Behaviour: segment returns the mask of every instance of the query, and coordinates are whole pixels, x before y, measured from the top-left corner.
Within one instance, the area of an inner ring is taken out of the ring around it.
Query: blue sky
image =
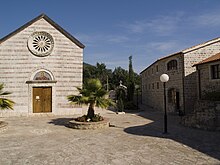
[[[98,62],[102,62],[106,64],[108,68],[114,69],[115,67],[120,66],[126,69],[128,68],[128,56],[133,55],[133,69],[138,73],[144,69],[153,62],[159,58],[182,50],[188,47],[199,44],[220,36],[220,0],[34,0],[1,0],[0,11],[0,38],[15,30],[24,24],[42,13],[44,13],[83,43],[86,47],[84,50],[84,61],[94,65]]]

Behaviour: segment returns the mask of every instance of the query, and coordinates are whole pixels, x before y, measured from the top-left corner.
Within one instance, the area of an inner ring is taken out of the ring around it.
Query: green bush
[[[96,115],[90,120],[93,122],[103,121],[105,119],[103,117],[98,114],[94,114]]]
[[[91,119],[89,119],[87,115],[82,115],[84,116],[78,117],[74,120],[76,121],[83,122],[96,122],[104,120],[104,118],[98,114],[95,114],[93,118]]]
[[[83,116],[77,118],[74,120],[81,122],[87,122],[87,115],[83,115]]]

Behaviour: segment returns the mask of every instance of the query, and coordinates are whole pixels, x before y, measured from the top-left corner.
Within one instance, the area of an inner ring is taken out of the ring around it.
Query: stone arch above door
[[[56,105],[55,107],[56,102],[52,100],[56,100],[56,82],[57,82],[53,74],[49,70],[43,69],[38,69],[31,73],[31,74],[28,81],[26,81],[26,83],[28,86],[28,112],[31,113],[41,113],[50,112],[50,113],[55,111],[56,107]],[[43,102],[47,101],[46,102],[46,103]]]
[[[25,82],[28,83],[40,83],[44,82],[55,83],[58,81],[55,81],[55,79],[52,73],[53,72],[48,71],[50,70],[43,69],[39,69],[34,72],[32,74],[29,81]]]
[[[36,70],[32,75],[30,79],[31,80],[46,80],[53,81],[54,80],[54,76],[53,75],[49,70],[43,69],[38,69],[40,70]]]

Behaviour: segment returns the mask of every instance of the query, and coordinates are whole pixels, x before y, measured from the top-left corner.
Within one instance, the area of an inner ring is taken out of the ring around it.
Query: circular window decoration
[[[35,32],[29,37],[28,42],[28,47],[29,49],[34,55],[42,57],[49,55],[52,51],[54,46],[54,41],[52,37],[49,33],[45,32]]]

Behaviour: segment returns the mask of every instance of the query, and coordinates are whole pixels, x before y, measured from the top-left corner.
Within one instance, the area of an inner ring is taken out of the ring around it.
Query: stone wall
[[[149,106],[155,109],[162,110],[164,109],[164,95],[163,84],[160,80],[160,76],[164,73],[168,74],[170,78],[168,82],[166,84],[166,95],[169,89],[177,89],[180,93],[180,109],[183,110],[183,87],[182,83],[183,63],[183,57],[179,54],[174,55],[176,56],[171,56],[157,61],[141,73],[142,89],[142,104],[148,105]],[[172,60],[177,60],[177,70],[167,70],[167,63]],[[169,103],[167,98],[167,103],[168,111],[173,112],[175,111],[172,104]]]
[[[188,113],[192,111],[192,108],[198,97],[197,93],[198,89],[197,79],[198,79],[196,71],[196,67],[193,67],[193,65],[203,60],[220,52],[220,41],[216,41],[215,43],[211,43],[197,49],[186,51],[188,50],[185,51],[184,56],[184,85],[185,109],[186,113]]]
[[[213,102],[215,101],[199,100],[201,101],[197,101],[194,107],[194,112],[183,117],[182,116],[181,124],[185,125],[185,126],[197,128],[207,130],[215,130],[220,131],[220,103],[219,101]]]
[[[32,86],[45,86],[46,84],[30,84],[25,83],[30,80],[33,75],[37,70],[44,69],[49,71],[57,82],[49,85],[52,86],[53,97],[52,104],[52,112],[56,114],[71,114],[81,112],[76,109],[67,102],[66,96],[70,94],[77,94],[76,87],[82,86],[82,77],[83,49],[79,47],[69,39],[65,36],[53,26],[46,21],[45,19],[41,18],[41,19],[27,27],[26,28],[0,44],[0,82],[5,84],[5,90],[13,93],[7,97],[15,101],[14,111],[1,111],[2,114],[6,113],[12,115],[20,114],[25,113],[32,113]],[[36,31],[44,31],[48,33],[53,36],[54,42],[54,47],[52,52],[49,56],[43,57],[38,57],[32,54],[28,49],[27,45],[27,41],[31,34]]]
[[[200,80],[198,77],[198,86],[200,86],[200,88],[198,88],[198,95],[200,94],[201,99],[205,99],[207,91],[208,92],[220,92],[220,79],[212,79],[211,74],[211,66],[213,65],[220,64],[220,61],[216,61],[216,62],[207,63],[203,64],[197,66],[197,74],[200,74]]]

